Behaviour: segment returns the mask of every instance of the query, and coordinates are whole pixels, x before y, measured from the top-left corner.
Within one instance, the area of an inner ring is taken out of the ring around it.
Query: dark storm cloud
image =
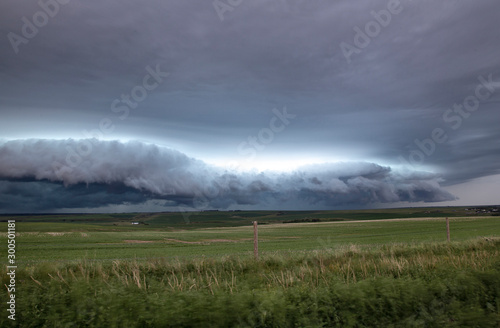
[[[28,178],[20,180],[16,179],[4,180],[0,180],[0,195],[2,195],[0,202],[0,212],[17,212],[26,213],[44,211],[56,211],[60,209],[105,207],[114,204],[141,204],[151,199],[148,195],[135,189],[119,184],[86,184],[82,183],[64,186],[63,183],[44,180],[39,181]]]
[[[284,203],[293,203],[303,206],[334,206],[347,205],[356,206],[372,203],[383,203],[403,201],[418,202],[432,202],[455,199],[439,187],[439,177],[434,174],[422,172],[395,172],[390,168],[367,162],[326,164],[305,166],[292,173],[254,172],[232,172],[211,166],[173,150],[136,142],[122,143],[114,141],[82,140],[15,140],[0,145],[0,191],[3,210],[46,210],[62,208],[92,208],[113,204],[139,204],[151,199],[168,200],[170,206],[180,205],[198,208],[226,208],[232,205],[247,205],[279,207]]]
[[[170,146],[201,159],[214,157],[240,160],[237,145],[267,125],[273,108],[285,107],[298,118],[259,155],[259,159],[276,153],[285,160],[292,155],[375,162],[393,166],[408,163],[411,170],[432,170],[446,179],[442,183],[450,185],[500,173],[499,123],[500,81],[500,35],[496,29],[500,6],[496,0],[471,1],[391,0],[328,1],[324,0],[247,0],[233,2],[230,10],[218,13],[211,1],[48,1],[42,3],[59,3],[58,12],[25,43],[18,44],[17,54],[8,37],[10,32],[22,36],[24,25],[43,9],[37,1],[9,1],[1,3],[0,38],[0,137],[8,139],[40,138],[86,138],[84,131],[96,129],[103,118],[111,119],[115,128],[106,139],[138,139]],[[142,83],[148,67],[157,67],[170,74],[136,106],[125,120],[112,110],[112,103]],[[347,58],[341,47],[343,43],[356,47],[357,28],[363,31],[369,22],[377,22],[373,12],[380,13],[395,5],[397,10],[369,43]],[[273,196],[269,183],[226,179],[226,183],[246,191],[235,194],[233,202],[253,203],[252,191]],[[475,93],[480,77],[489,78],[488,99],[482,100],[475,111],[453,112],[444,118],[446,112]],[[417,145],[430,139],[435,128],[445,131],[446,139],[427,153]],[[310,189],[321,184],[310,181],[293,192],[314,201],[328,202],[328,197],[311,196]],[[192,192],[182,193],[182,182],[171,178],[164,185],[178,184],[176,191],[185,204],[192,198]],[[159,194],[153,187],[136,180],[130,187]],[[93,167],[88,167],[89,172],[65,179],[90,179]],[[433,199],[433,195],[420,192],[417,198]],[[202,180],[194,188],[202,188],[210,180]],[[124,176],[108,178],[124,182]],[[397,200],[406,198],[394,191]],[[181,174],[193,174],[194,168]],[[394,178],[392,170],[387,176]]]

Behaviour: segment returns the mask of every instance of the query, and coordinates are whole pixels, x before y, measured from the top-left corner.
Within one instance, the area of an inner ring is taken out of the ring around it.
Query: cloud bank
[[[129,1],[10,1],[0,11],[0,59],[0,136],[9,140],[33,138],[58,139],[86,139],[104,122],[111,122],[102,139],[141,140],[159,145],[168,145],[179,151],[213,163],[235,160],[241,143],[268,127],[273,109],[286,107],[297,118],[258,153],[258,160],[265,163],[306,158],[312,162],[367,161],[396,167],[407,162],[412,169],[439,173],[446,180],[438,183],[447,188],[467,183],[468,187],[455,205],[472,205],[480,194],[488,194],[490,203],[498,204],[497,188],[477,182],[500,174],[500,114],[500,77],[498,29],[499,0],[470,1],[340,0],[216,1],[229,4],[231,9],[221,14],[211,1]],[[338,179],[347,187],[329,190],[325,181],[311,185],[308,179],[322,172],[338,172],[340,164],[281,176],[266,174],[266,178],[223,171],[185,159],[194,169],[180,163],[174,169],[193,176],[175,179],[159,169],[138,173],[144,165],[136,165],[127,172],[113,169],[114,164],[96,148],[81,166],[76,155],[69,158],[79,168],[69,172],[63,169],[67,154],[64,143],[59,142],[57,160],[62,166],[39,165],[29,171],[38,187],[55,188],[68,195],[71,188],[88,190],[102,180],[102,188],[114,180],[126,189],[132,203],[161,196],[161,204],[189,204],[207,183],[214,194],[223,195],[229,175],[236,175],[239,191],[202,202],[208,207],[229,199],[231,203],[284,204],[284,199],[298,198],[288,206],[317,201],[315,206],[337,204],[359,204],[360,200],[379,201],[400,198],[424,199],[413,185],[434,179],[405,182],[406,174],[398,178],[392,169],[375,182],[385,184],[386,196],[363,197],[350,179]],[[41,3],[60,3],[58,12],[28,38],[26,26],[44,15]],[[252,181],[262,180],[270,191],[246,192]],[[27,40],[14,47],[9,36],[14,33]],[[301,175],[306,175],[305,182],[293,187],[286,184]],[[342,44],[353,46],[358,50],[346,57]],[[9,188],[29,185],[9,178]],[[438,131],[440,142],[430,145],[434,131]],[[57,200],[39,201],[41,208]],[[211,173],[200,176],[200,167]],[[46,180],[37,180],[34,171]],[[352,171],[352,179],[360,175]]]
[[[304,166],[290,173],[264,172],[244,172],[225,169],[207,164],[175,150],[138,142],[101,141],[96,139],[66,140],[27,139],[8,141],[0,144],[0,207],[3,212],[51,211],[63,208],[97,208],[109,205],[132,204],[142,204],[154,200],[170,211],[181,208],[204,209],[224,209],[244,206],[256,208],[334,208],[340,206],[358,207],[369,204],[404,202],[436,202],[456,199],[440,187],[441,178],[433,173],[414,171],[398,172],[389,167],[367,162],[328,163]]]

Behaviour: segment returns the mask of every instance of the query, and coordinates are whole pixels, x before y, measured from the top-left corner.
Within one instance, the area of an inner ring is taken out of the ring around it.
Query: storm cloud
[[[477,181],[500,178],[500,62],[500,35],[497,30],[500,3],[495,0],[470,1],[340,0],[146,1],[64,1],[60,0],[20,1],[8,0],[0,5],[0,138],[5,146],[11,141],[26,145],[38,141],[47,151],[18,169],[2,163],[3,187],[18,196],[40,190],[40,208],[62,205],[41,191],[52,190],[54,195],[69,195],[82,186],[109,196],[110,204],[119,204],[121,194],[124,202],[137,205],[155,199],[160,206],[203,204],[223,208],[241,204],[295,208],[306,206],[329,207],[380,202],[396,207],[400,201],[435,201],[452,199],[444,190],[467,183],[459,199],[445,205],[468,205],[478,191],[489,196],[483,203],[499,203],[498,190]],[[270,137],[267,129],[276,111],[286,108],[295,119]],[[360,163],[380,172],[374,179],[354,170],[339,178],[336,173],[354,165],[345,163]],[[260,174],[224,169],[229,162],[246,163],[246,168],[271,169],[282,172]],[[65,147],[80,145],[82,153],[92,137],[92,155],[77,157]],[[113,182],[118,189],[127,191],[120,194],[108,189]],[[210,192],[217,196],[195,198]],[[35,184],[41,189],[21,187]],[[247,153],[256,155],[247,162]],[[116,163],[108,155],[116,154]]]
[[[440,188],[438,175],[424,172],[394,172],[391,168],[365,162],[325,164],[305,166],[291,173],[269,172],[244,172],[224,170],[189,157],[177,151],[137,142],[100,141],[96,139],[78,140],[31,140],[7,141],[0,146],[0,193],[3,207],[12,210],[28,209],[40,211],[62,208],[91,208],[114,204],[138,204],[151,200],[165,200],[164,207],[186,206],[195,209],[227,208],[233,205],[252,205],[257,207],[271,207],[279,209],[281,205],[294,203],[301,207],[315,206],[328,207],[396,202],[400,201],[429,202],[452,200],[453,196]]]

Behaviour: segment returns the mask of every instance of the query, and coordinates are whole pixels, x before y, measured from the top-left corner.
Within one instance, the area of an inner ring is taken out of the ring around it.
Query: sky
[[[498,30],[499,1],[324,0],[106,1],[51,0],[29,1],[6,0],[0,6],[0,213],[172,211],[255,209],[347,209],[416,206],[500,205],[498,189],[500,182],[500,34]]]

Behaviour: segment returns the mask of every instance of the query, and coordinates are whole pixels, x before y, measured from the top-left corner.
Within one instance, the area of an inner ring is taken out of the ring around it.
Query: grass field
[[[165,257],[165,258],[234,255],[248,256],[253,249],[253,229],[251,225],[235,227],[203,228],[186,230],[182,229],[176,230],[140,226],[136,227],[74,223],[59,223],[25,222],[17,224],[17,250],[18,262],[27,264],[45,261],[67,261],[85,258],[91,260],[138,259]],[[369,247],[374,247],[390,243],[413,243],[442,241],[446,239],[445,218],[420,218],[382,221],[378,220],[305,223],[287,223],[265,224],[259,226],[259,251],[264,252],[310,250],[334,248],[341,245],[350,244]],[[480,236],[500,236],[500,217],[474,217],[472,218],[450,218],[453,241],[459,241]],[[6,244],[6,237],[4,233],[0,241]]]
[[[179,213],[70,216],[16,216],[17,303],[18,317],[16,323],[6,319],[7,315],[0,316],[0,326],[39,327],[285,327],[460,327],[464,326],[500,327],[500,216],[465,215],[467,210],[459,208],[441,209],[407,209],[340,212],[205,212],[190,216],[188,221]],[[259,261],[253,260],[253,220],[259,220]],[[450,217],[452,243],[447,243],[444,215]],[[9,281],[5,267],[1,272],[2,285]],[[0,243],[7,246],[7,233],[1,232]],[[1,257],[7,259],[6,247],[2,247]],[[0,222],[1,231],[7,231],[6,222]],[[4,288],[0,294],[2,300],[8,298]],[[143,222],[135,226],[130,222]]]

